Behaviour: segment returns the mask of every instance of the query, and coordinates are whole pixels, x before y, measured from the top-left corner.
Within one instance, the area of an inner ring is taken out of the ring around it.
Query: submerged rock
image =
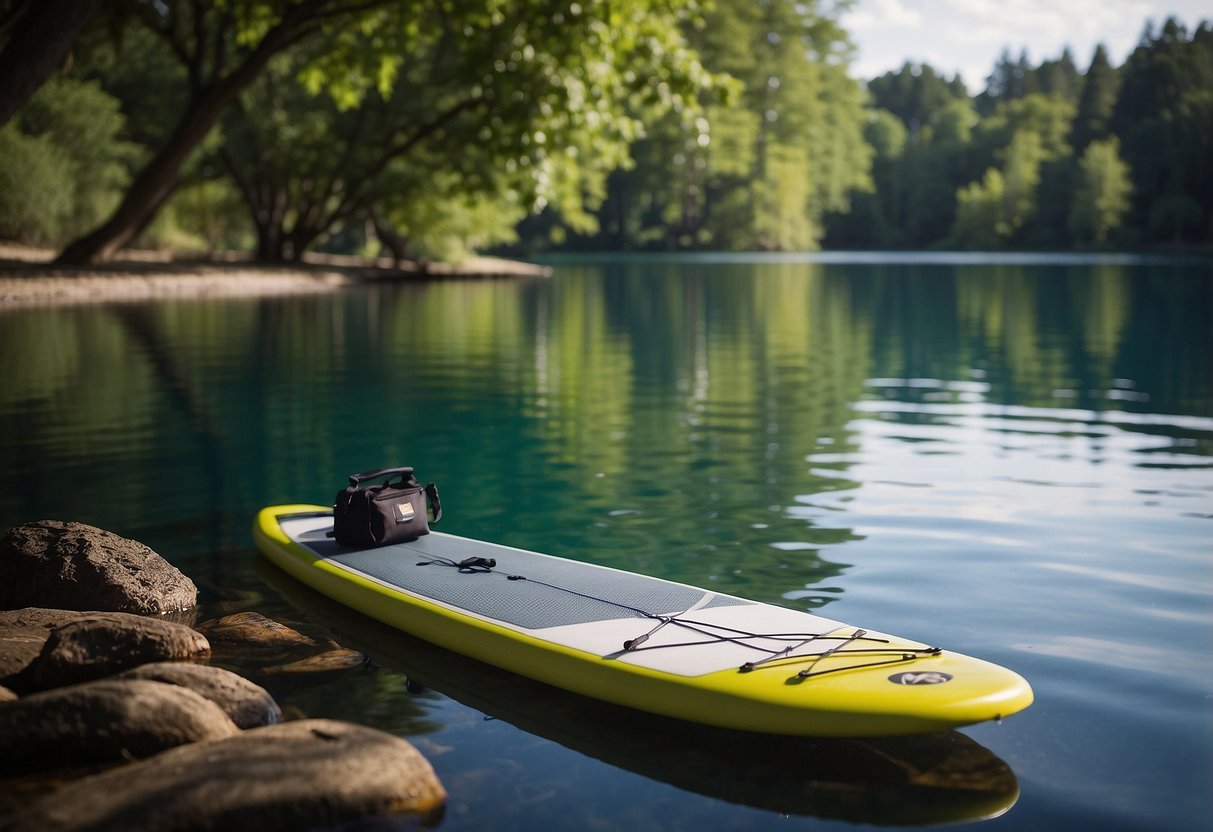
[[[143,679],[176,685],[191,690],[218,705],[239,728],[246,729],[278,723],[282,720],[282,711],[268,691],[241,676],[218,667],[182,662],[158,662],[140,666],[119,675],[115,679]]]
[[[165,620],[134,615],[101,612],[84,614],[50,631],[39,655],[28,669],[22,680],[25,689],[42,690],[101,678],[152,662],[195,659],[208,656],[211,648],[205,637],[191,628]]]
[[[18,698],[16,693],[3,686],[0,686],[0,703],[2,703],[16,700]]]
[[[139,679],[96,681],[28,695],[0,708],[0,771],[14,773],[59,768],[133,757],[147,757],[180,744],[232,736],[240,731],[217,705],[192,691],[175,685]]]
[[[32,830],[139,829],[145,832],[240,828],[264,832],[324,828],[379,815],[408,815],[427,822],[438,819],[446,794],[428,762],[407,741],[375,729],[329,720],[305,720],[249,730],[230,738],[172,749],[145,760],[71,783],[11,816],[5,829],[9,832]]]
[[[208,637],[216,655],[258,677],[288,675],[298,678],[308,675],[324,675],[348,671],[366,665],[367,657],[360,652],[342,647],[330,639],[316,639],[256,612],[246,611],[203,622],[197,628]]]
[[[198,625],[198,630],[206,636],[216,652],[241,654],[274,654],[312,652],[323,647],[320,643],[298,631],[255,612],[242,612],[203,622]]]
[[[343,672],[364,666],[368,659],[363,653],[347,648],[335,647],[310,657],[280,665],[263,668],[261,672],[268,674],[306,674]]]
[[[192,581],[151,549],[143,544],[82,523],[43,520],[12,528],[0,541],[0,570],[7,580],[0,587],[0,609],[16,609],[26,607],[51,607],[73,610],[106,610],[151,615],[188,609],[196,604],[197,590]]]

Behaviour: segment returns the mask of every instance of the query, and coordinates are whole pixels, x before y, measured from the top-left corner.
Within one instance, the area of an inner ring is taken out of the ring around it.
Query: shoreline
[[[460,263],[396,263],[391,260],[335,255],[309,255],[303,262],[290,264],[260,264],[241,254],[200,258],[178,258],[162,252],[124,252],[119,260],[82,267],[65,267],[52,264],[53,251],[0,245],[0,311],[42,306],[116,302],[135,302],[160,299],[202,299],[326,293],[375,283],[441,279],[541,278],[551,275],[550,267],[493,257],[473,257]]]

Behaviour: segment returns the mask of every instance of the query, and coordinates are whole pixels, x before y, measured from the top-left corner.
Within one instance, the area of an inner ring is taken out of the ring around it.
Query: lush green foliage
[[[910,64],[863,84],[848,75],[851,44],[836,20],[839,4],[812,0],[586,0],[537,4],[528,0],[249,0],[172,4],[128,0],[110,5],[76,38],[71,74],[47,83],[0,133],[0,238],[58,246],[99,226],[111,229],[88,258],[143,230],[142,243],[207,249],[252,248],[265,260],[293,259],[312,249],[451,259],[488,246],[798,250],[817,246],[1011,248],[1210,244],[1213,233],[1213,27],[1148,26],[1123,67],[1113,67],[1101,46],[1083,73],[1068,52],[1038,65],[1004,51],[979,95],[925,65]]]
[[[135,146],[121,138],[126,125],[117,100],[103,91],[98,83],[56,78],[45,84],[20,111],[16,119],[0,129],[0,237],[35,244],[48,244],[85,231],[101,219],[119,197],[128,181],[127,167],[135,152]]]
[[[428,255],[451,256],[453,235],[483,245],[511,238],[513,226],[527,210],[551,206],[575,230],[592,230],[608,172],[628,163],[628,148],[641,132],[640,114],[690,113],[700,91],[710,92],[714,82],[685,43],[677,26],[678,7],[655,2],[575,4],[570,10],[543,12],[525,2],[471,3],[418,4],[386,10],[375,33],[339,44],[298,50],[276,62],[229,113],[221,158],[246,197],[261,240],[260,253],[265,259],[291,258],[349,222],[360,228],[368,215],[377,226],[407,237],[414,250]]]
[[[710,71],[733,78],[735,93],[728,102],[706,102],[702,115],[692,120],[684,113],[673,113],[657,123],[633,149],[634,166],[612,177],[609,197],[599,216],[603,233],[578,241],[578,245],[621,247],[704,247],[728,249],[795,249],[816,247],[822,235],[822,220],[827,211],[848,211],[852,191],[869,187],[870,148],[862,138],[863,88],[845,73],[849,42],[823,3],[773,0],[766,2],[719,2],[686,34]]]
[[[1103,244],[1121,224],[1130,206],[1131,185],[1127,165],[1120,159],[1118,139],[1112,138],[1094,141],[1087,146],[1079,161],[1079,179],[1074,190],[1068,220],[1069,232],[1078,242]]]
[[[1121,69],[1111,67],[1105,48],[1098,47],[1086,72],[1079,71],[1069,51],[1037,65],[1004,51],[980,93],[971,97],[959,78],[947,79],[928,66],[911,64],[867,83],[867,95],[841,72],[847,50],[845,35],[810,3],[720,3],[705,30],[690,35],[708,67],[739,79],[743,93],[728,107],[707,109],[707,143],[690,142],[687,125],[666,120],[634,148],[635,167],[612,177],[611,196],[599,215],[603,231],[577,244],[598,247],[692,247],[742,249],[941,247],[994,249],[1127,246],[1213,243],[1213,31],[1206,23],[1191,33],[1169,20],[1157,34],[1148,26],[1136,50]],[[540,243],[545,228],[524,226],[524,237]]]

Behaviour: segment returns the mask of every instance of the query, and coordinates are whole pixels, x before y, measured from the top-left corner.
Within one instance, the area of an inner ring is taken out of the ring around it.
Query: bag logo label
[[[888,677],[889,682],[902,685],[930,685],[946,683],[952,679],[952,675],[942,672],[928,671],[926,672],[906,672],[898,673]]]
[[[393,508],[395,519],[397,523],[403,523],[408,522],[414,519],[416,513],[412,503],[407,501],[394,504]]]

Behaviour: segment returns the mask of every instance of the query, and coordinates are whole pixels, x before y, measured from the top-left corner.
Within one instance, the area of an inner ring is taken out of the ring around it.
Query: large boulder
[[[147,832],[234,829],[253,829],[264,832],[333,827],[380,815],[410,816],[429,823],[439,819],[446,793],[426,759],[405,740],[374,729],[331,720],[304,720],[249,730],[230,738],[175,748],[131,765],[98,774],[69,784],[11,816],[5,832],[137,829]]]
[[[20,692],[40,690],[102,678],[145,663],[205,658],[209,653],[209,644],[204,636],[186,626],[162,619],[114,612],[84,612],[34,609],[0,612],[0,683]]]
[[[177,685],[195,692],[218,705],[239,728],[245,729],[274,724],[282,720],[281,708],[265,689],[232,672],[216,667],[185,662],[158,662],[139,666],[113,677],[117,679],[143,679]]]
[[[17,680],[24,675],[39,656],[52,630],[81,616],[78,612],[50,609],[31,608],[11,611],[0,611],[0,684],[12,687],[18,684]]]
[[[28,523],[11,529],[0,541],[0,570],[6,577],[0,588],[0,609],[16,609],[26,607],[49,607],[73,610],[101,610],[153,615],[187,609],[196,605],[197,591],[192,581],[144,544],[81,523],[46,520]]]
[[[97,681],[29,695],[0,707],[0,771],[11,773],[63,768],[132,757],[147,757],[180,744],[232,736],[240,731],[217,705],[194,692],[178,686],[140,679]]]
[[[183,625],[159,619],[110,613],[92,615],[62,626],[51,632],[41,654],[33,667],[33,682],[38,689],[46,689],[104,677],[140,665],[159,661],[203,658],[209,655],[209,644],[203,635]]]

